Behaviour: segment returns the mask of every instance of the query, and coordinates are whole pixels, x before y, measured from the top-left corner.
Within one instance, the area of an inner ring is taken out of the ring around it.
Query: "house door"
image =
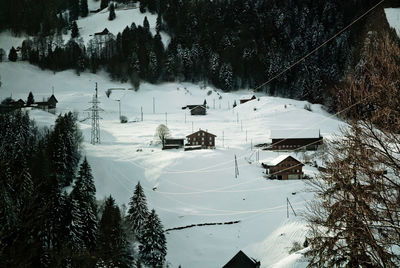
[[[282,175],[278,175],[277,178],[278,180],[282,180]]]

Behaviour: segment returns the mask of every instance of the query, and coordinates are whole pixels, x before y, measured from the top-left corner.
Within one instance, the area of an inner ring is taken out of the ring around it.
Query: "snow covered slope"
[[[93,168],[98,200],[112,194],[119,204],[127,204],[135,186],[139,180],[144,187],[150,208],[155,208],[166,229],[198,223],[222,222],[241,220],[238,224],[197,227],[167,232],[168,253],[167,258],[172,267],[221,267],[241,249],[251,256],[261,261],[263,267],[304,267],[300,254],[288,255],[293,242],[303,243],[306,230],[304,221],[290,213],[290,220],[286,218],[286,197],[290,200],[297,214],[303,210],[306,202],[313,197],[305,191],[304,181],[270,181],[263,177],[263,170],[255,158],[254,144],[269,142],[271,129],[294,129],[307,128],[320,129],[323,136],[328,137],[337,132],[342,122],[324,112],[319,105],[311,105],[312,112],[304,109],[305,102],[258,94],[259,99],[231,108],[234,101],[238,102],[244,91],[225,93],[211,88],[201,89],[199,85],[172,83],[158,85],[142,84],[139,91],[125,90],[113,90],[109,98],[105,94],[108,88],[130,88],[130,85],[110,81],[106,74],[83,73],[78,77],[72,70],[56,73],[45,71],[25,63],[0,62],[0,73],[3,84],[0,91],[0,99],[9,97],[26,99],[30,90],[37,100],[50,95],[53,87],[58,100],[57,113],[75,111],[79,113],[80,125],[84,135],[84,152]],[[201,128],[217,135],[215,150],[188,151],[178,150],[161,150],[160,146],[153,144],[155,129],[160,124],[167,124],[173,137],[184,137]],[[94,92],[95,82],[98,82],[100,105],[105,111],[101,115],[101,145],[90,145],[90,120],[85,120],[89,103]],[[206,116],[190,116],[187,110],[180,109],[188,104],[201,104],[205,99],[209,108]],[[31,111],[32,117],[41,125],[53,126],[55,115],[40,111]],[[128,117],[129,123],[120,124],[118,120],[118,103],[120,99],[122,114]],[[271,159],[281,154],[276,152],[260,151],[260,159]],[[239,178],[234,177],[234,155],[238,158]],[[312,166],[304,166],[304,173],[311,174],[316,171]],[[139,122],[141,107],[144,113],[144,122]],[[304,159],[302,154],[293,154],[299,160]],[[156,105],[153,114],[153,97]]]
[[[400,36],[400,8],[387,8],[385,9],[386,17],[390,26],[395,29],[398,35]]]
[[[108,9],[104,9],[97,13],[91,13],[85,18],[80,18],[77,22],[79,30],[80,36],[83,40],[86,45],[90,39],[93,38],[94,33],[103,31],[106,27],[112,34],[116,35],[124,30],[127,26],[130,27],[133,22],[138,26],[139,25],[143,26],[143,22],[145,17],[147,17],[150,26],[150,30],[154,36],[156,32],[155,28],[157,16],[156,14],[152,14],[148,12],[142,13],[140,12],[138,7],[125,8],[121,7],[116,9],[116,18],[110,22],[108,19],[109,13]],[[90,10],[97,10],[100,6],[100,1],[94,2],[96,1],[91,0],[89,5]],[[160,33],[163,42],[166,47],[170,40],[170,36],[162,32]],[[65,35],[63,39],[68,40],[70,35]]]

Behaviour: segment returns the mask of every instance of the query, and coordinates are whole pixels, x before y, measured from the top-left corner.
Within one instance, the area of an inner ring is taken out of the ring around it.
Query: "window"
[[[203,140],[202,145],[204,145],[204,141]]]
[[[196,137],[195,138],[194,136],[193,141],[196,141]]]
[[[204,141],[204,137],[202,137],[203,142]]]
[[[212,137],[210,135],[209,140],[212,140]]]
[[[198,133],[198,136],[200,136],[200,133]]]
[[[202,133],[203,137],[205,134],[206,133]]]

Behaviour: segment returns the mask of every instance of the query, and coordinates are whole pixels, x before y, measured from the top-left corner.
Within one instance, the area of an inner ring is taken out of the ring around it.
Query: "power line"
[[[262,84],[253,89],[256,91],[262,87],[268,84],[285,73],[290,70],[295,66],[306,59],[307,58],[312,55],[324,46],[331,41],[336,38],[353,25],[357,22],[363,18],[377,7],[386,0],[382,0],[379,2],[359,17],[345,27],[327,40],[307,54],[286,68]]]

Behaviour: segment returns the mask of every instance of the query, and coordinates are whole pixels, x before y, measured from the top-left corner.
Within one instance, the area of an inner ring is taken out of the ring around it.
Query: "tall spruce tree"
[[[88,1],[86,0],[80,0],[80,14],[82,17],[86,17],[87,16],[89,12],[88,7]]]
[[[143,189],[139,181],[137,185],[136,185],[134,193],[130,200],[128,212],[126,217],[126,221],[131,231],[136,238],[140,237],[143,231],[144,226],[149,213],[147,206],[146,198]]]
[[[127,268],[132,266],[133,258],[130,252],[131,251],[121,224],[121,216],[120,211],[116,204],[114,199],[111,196],[106,199],[104,210],[99,224],[97,241],[96,252],[97,258],[102,260],[108,267],[116,267]]]
[[[111,5],[110,3],[109,12],[108,20],[110,20],[111,21],[115,19],[116,16],[115,11],[115,7],[113,3]]]
[[[93,179],[91,172],[91,168],[87,161],[86,157],[81,165],[75,185],[71,194],[73,202],[75,202],[78,208],[79,212],[77,220],[81,225],[81,238],[87,250],[92,250],[95,248],[96,241],[97,223],[97,208],[95,196],[96,191]]]
[[[13,47],[12,47],[9,52],[8,58],[10,62],[11,61],[13,62],[17,61],[17,57],[18,58],[16,49]]]
[[[100,9],[103,9],[108,7],[109,5],[109,0],[101,0],[100,5]]]
[[[165,261],[165,257],[167,253],[166,239],[164,233],[163,227],[160,220],[155,212],[154,208],[148,217],[142,234],[139,240],[141,244],[139,247],[139,252],[141,260],[147,265],[154,268],[163,267]]]
[[[32,93],[33,92],[29,92],[28,98],[27,99],[26,106],[30,106],[34,103],[35,103],[34,97]]]
[[[72,22],[71,31],[71,38],[75,38],[79,36],[79,31],[76,21],[74,21]]]

